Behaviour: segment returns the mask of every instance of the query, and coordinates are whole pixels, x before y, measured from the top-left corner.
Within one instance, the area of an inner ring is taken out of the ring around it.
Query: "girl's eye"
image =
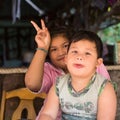
[[[58,50],[55,48],[49,50],[52,52]]]
[[[66,44],[65,43],[64,48],[68,48],[68,44]]]
[[[70,52],[72,53],[77,53],[77,51],[75,50],[73,51]]]

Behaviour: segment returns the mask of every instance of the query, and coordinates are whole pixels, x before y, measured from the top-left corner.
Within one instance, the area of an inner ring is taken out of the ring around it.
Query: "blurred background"
[[[56,0],[4,0],[0,0],[0,67],[28,67],[29,63],[30,63],[35,51],[36,45],[34,39],[36,32],[32,25],[31,26],[30,20],[34,20],[40,27],[40,20],[41,18],[45,20],[46,25],[49,23],[55,23],[52,25],[69,25],[75,29],[83,29],[90,30],[95,32],[102,38],[104,45],[104,50],[103,54],[104,62],[105,65],[113,65],[120,64],[120,9],[120,1],[118,0]]]

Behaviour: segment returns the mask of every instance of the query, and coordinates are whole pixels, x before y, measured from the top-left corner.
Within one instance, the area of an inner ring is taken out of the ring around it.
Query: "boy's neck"
[[[90,76],[85,78],[75,77],[70,78],[72,79],[71,82],[71,84],[75,91],[78,92],[82,90],[87,87],[87,86],[90,82],[92,79],[93,75]]]

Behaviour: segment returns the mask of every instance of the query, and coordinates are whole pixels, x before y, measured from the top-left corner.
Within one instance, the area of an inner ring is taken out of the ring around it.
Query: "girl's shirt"
[[[102,64],[98,67],[97,68],[96,72],[102,75],[107,79],[110,80],[110,77],[108,72],[105,66],[103,65],[105,64]]]
[[[51,87],[56,81],[56,79],[57,77],[62,75],[65,74],[62,69],[58,69],[56,68],[48,62],[47,61],[44,65],[44,72],[42,86],[39,92],[44,92],[48,93]]]

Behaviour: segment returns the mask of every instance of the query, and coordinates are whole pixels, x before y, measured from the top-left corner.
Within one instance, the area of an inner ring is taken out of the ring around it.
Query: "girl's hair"
[[[75,31],[71,37],[70,39],[70,43],[68,47],[68,51],[69,50],[71,43],[77,42],[81,40],[86,39],[91,42],[94,42],[95,43],[97,52],[98,58],[102,58],[103,48],[102,40],[100,38],[96,33],[90,31],[82,30],[78,30],[80,31]]]
[[[52,40],[54,37],[61,36],[62,36],[68,39],[69,41],[70,37],[70,30],[68,26],[58,26],[60,27],[51,28],[50,32],[51,38]]]

